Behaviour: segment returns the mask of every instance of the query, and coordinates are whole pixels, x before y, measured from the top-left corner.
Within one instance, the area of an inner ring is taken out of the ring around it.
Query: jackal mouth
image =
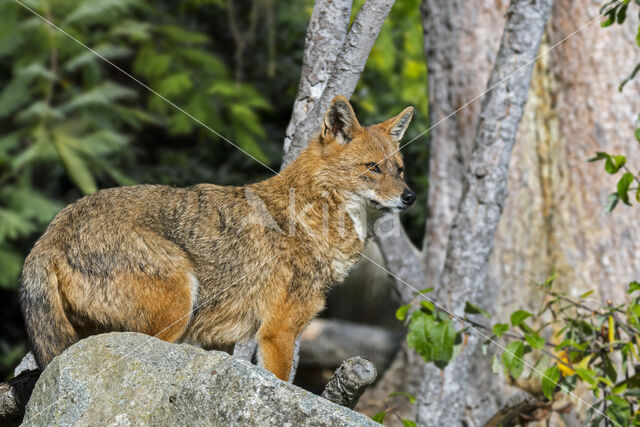
[[[367,199],[367,201],[370,207],[385,213],[391,213],[400,209],[395,208],[386,206],[372,199]]]

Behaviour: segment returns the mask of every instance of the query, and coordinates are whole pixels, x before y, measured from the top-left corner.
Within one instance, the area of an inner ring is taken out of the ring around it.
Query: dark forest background
[[[14,2],[1,2],[0,7],[0,296],[1,302],[0,377],[7,378],[28,349],[17,297],[18,278],[25,256],[60,208],[97,189],[141,183],[153,183],[182,186],[199,183],[240,184],[267,178],[271,172],[69,38]],[[313,0],[278,2],[271,0],[246,0],[227,2],[220,0],[156,1],[152,3],[139,0],[36,0],[24,2],[76,38],[275,170],[279,170],[284,135],[299,82],[305,34],[313,6]],[[405,0],[394,5],[371,54],[352,101],[362,123],[381,121],[413,104],[417,111],[405,139],[409,141],[427,128],[427,78],[418,0]],[[393,324],[393,306],[377,313],[359,312],[357,286],[334,291],[326,313],[354,320]],[[404,153],[410,184],[418,192],[418,206],[426,205],[427,171],[427,140],[410,145]],[[424,226],[424,209],[412,209],[402,216],[405,227],[416,244],[421,244]],[[363,1],[357,0],[354,15]]]

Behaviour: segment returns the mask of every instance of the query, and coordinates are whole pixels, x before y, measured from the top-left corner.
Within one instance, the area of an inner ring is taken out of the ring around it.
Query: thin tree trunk
[[[285,155],[289,152],[296,131],[307,115],[313,111],[316,104],[325,89],[333,70],[336,59],[341,51],[347,36],[352,6],[352,0],[340,0],[328,1],[318,0],[315,4],[306,34],[301,77],[290,121],[286,130],[283,151]]]
[[[426,229],[423,247],[423,257],[428,283],[437,283],[443,268],[451,226],[458,210],[464,185],[465,171],[468,165],[479,117],[481,98],[469,103],[475,97],[484,91],[494,62],[504,23],[505,4],[491,0],[423,0],[421,8],[426,60],[428,65],[430,122],[432,127],[428,136],[430,147],[429,174],[429,187]]]
[[[494,297],[492,289],[487,289],[485,280],[494,238],[506,199],[510,156],[527,99],[533,64],[554,0],[512,0],[507,13],[507,21],[488,86],[491,90],[485,95],[470,161],[466,171],[465,185],[458,213],[451,229],[444,268],[440,280],[440,296],[448,307],[458,315],[462,314],[465,301],[473,301],[490,307]],[[487,393],[487,385],[491,380],[490,364],[480,351],[480,339],[472,333],[462,351],[443,372],[434,373],[433,369],[426,369],[417,404],[417,420],[420,425],[441,425],[443,419],[455,426],[463,423],[478,425],[490,418],[497,409],[496,394]]]
[[[314,100],[312,109],[308,110],[305,114],[295,110],[288,128],[292,133],[287,132],[287,138],[285,142],[283,160],[283,168],[296,158],[306,146],[311,138],[319,132],[323,116],[333,97],[340,95],[350,98],[358,82],[374,43],[395,0],[367,0],[358,12],[334,62],[323,89],[317,96],[311,96]],[[322,48],[322,43],[313,43],[313,36],[308,35],[305,47],[305,59],[319,58],[319,56],[306,51]],[[304,68],[300,89],[303,91],[296,96],[296,103],[307,98]],[[342,35],[339,25],[324,28],[328,31],[338,31],[336,35],[339,40]],[[337,14],[333,16],[327,15],[322,18],[329,21],[335,19],[342,22],[342,16]],[[316,7],[325,7],[323,3],[331,3],[330,1],[316,0]]]
[[[421,8],[426,60],[428,67],[429,89],[429,111],[432,130],[413,144],[430,144],[429,189],[426,229],[422,254],[417,254],[409,241],[400,236],[381,239],[380,244],[386,267],[395,275],[405,281],[422,287],[437,286],[444,263],[451,225],[458,210],[465,177],[464,173],[469,161],[480,110],[481,98],[473,102],[447,120],[446,118],[484,91],[494,62],[504,24],[504,14],[507,5],[491,0],[423,0]],[[389,392],[404,391],[417,396],[420,380],[415,373],[423,370],[422,359],[404,344],[391,366],[361,400],[359,408],[373,414],[382,410]],[[401,418],[415,419],[415,407],[405,398],[395,397],[388,399]],[[408,303],[416,293],[401,282],[395,282],[403,304]]]

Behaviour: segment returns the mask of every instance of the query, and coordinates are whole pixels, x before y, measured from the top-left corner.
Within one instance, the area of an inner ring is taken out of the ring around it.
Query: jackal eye
[[[398,174],[401,175],[404,173],[404,168],[402,167],[398,167]]]
[[[366,166],[370,171],[377,173],[381,173],[381,171],[377,164],[374,162],[369,162],[371,163],[367,163]]]

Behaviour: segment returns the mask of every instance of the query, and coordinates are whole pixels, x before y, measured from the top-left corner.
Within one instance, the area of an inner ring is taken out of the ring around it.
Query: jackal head
[[[389,212],[402,210],[412,205],[415,201],[415,193],[407,186],[402,156],[399,151],[399,144],[413,116],[413,107],[407,107],[399,114],[381,123],[368,126],[360,125],[351,106],[344,96],[336,96],[325,114],[319,141],[322,147],[323,156],[331,166],[331,170],[335,171],[336,176],[332,177],[341,189],[362,199],[368,207]]]

